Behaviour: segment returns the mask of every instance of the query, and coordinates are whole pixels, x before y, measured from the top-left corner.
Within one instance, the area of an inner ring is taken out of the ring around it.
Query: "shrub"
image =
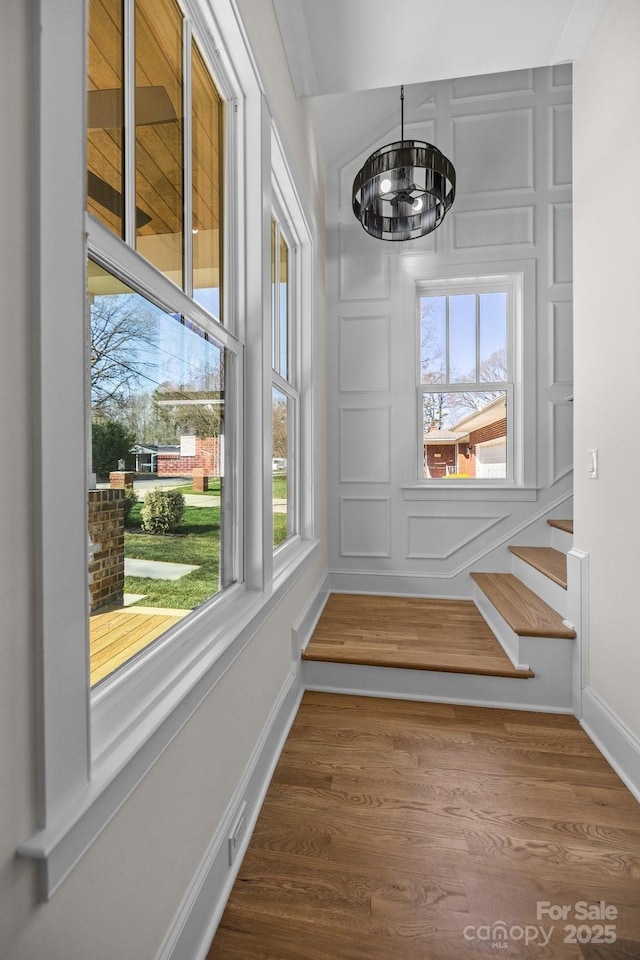
[[[124,460],[127,467],[131,468],[133,459],[131,453],[132,448],[136,442],[136,436],[118,421],[107,419],[92,422],[92,460],[93,470],[99,478],[106,478],[111,471],[117,470],[119,460]]]
[[[126,525],[134,505],[139,501],[137,495],[132,487],[125,487],[124,506],[124,521]]]
[[[175,530],[183,515],[185,504],[183,494],[176,490],[152,490],[147,493],[141,512],[142,520],[142,528],[147,532],[154,534],[165,534]]]

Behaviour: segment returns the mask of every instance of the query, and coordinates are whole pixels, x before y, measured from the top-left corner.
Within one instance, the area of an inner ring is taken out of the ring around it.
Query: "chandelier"
[[[428,234],[437,228],[454,202],[456,179],[454,165],[435,146],[426,142],[404,139],[404,85],[400,93],[401,109],[401,140],[385,145],[370,155],[354,179],[352,191],[352,205],[354,213],[367,233],[378,239],[396,241],[415,239]]]

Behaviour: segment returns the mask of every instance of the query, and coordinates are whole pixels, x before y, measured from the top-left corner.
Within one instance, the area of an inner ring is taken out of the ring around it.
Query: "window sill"
[[[538,496],[538,488],[534,486],[518,486],[510,484],[500,485],[484,485],[463,480],[459,484],[454,481],[432,481],[428,484],[403,485],[402,490],[404,500],[410,501],[431,500],[490,501],[536,501]]]
[[[228,602],[214,608],[216,629],[212,635],[210,604],[187,620],[186,625],[155,646],[92,693],[92,774],[90,782],[80,785],[69,801],[64,817],[33,834],[20,845],[17,854],[37,860],[40,866],[40,898],[48,900],[184,725],[237,659],[259,628],[312,561],[317,551],[318,541],[298,541],[270,594],[246,590],[240,586],[229,591]]]

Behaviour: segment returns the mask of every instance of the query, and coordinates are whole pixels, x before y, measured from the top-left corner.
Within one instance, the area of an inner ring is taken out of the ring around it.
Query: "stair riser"
[[[530,679],[518,679],[390,668],[308,661],[302,661],[303,681],[306,689],[412,700],[467,704],[479,706],[571,713],[571,686],[563,690],[560,679],[552,675]]]
[[[511,553],[512,563],[512,573],[565,619],[567,614],[567,591],[546,576],[530,564]]]
[[[566,554],[571,548],[573,544],[573,535],[561,530],[557,528],[549,527],[549,530],[551,534],[549,545]]]
[[[479,587],[474,582],[472,598],[506,654],[514,665],[520,669],[527,669],[530,665],[521,659],[520,638],[511,628]]]

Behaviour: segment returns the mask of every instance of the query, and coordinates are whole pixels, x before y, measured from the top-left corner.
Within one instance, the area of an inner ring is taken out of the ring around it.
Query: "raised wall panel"
[[[552,204],[550,208],[550,273],[551,283],[572,283],[572,203],[566,203]]]
[[[389,327],[389,316],[378,316],[341,317],[339,327],[339,388],[341,392],[365,392],[388,391],[390,382],[389,360],[390,356]]]
[[[340,499],[340,554],[344,557],[390,557],[390,504],[387,498],[344,498]]]
[[[408,515],[408,546],[407,559],[447,559],[497,524],[502,521],[503,515],[495,517],[462,515],[458,516],[450,515],[434,514],[430,515]]]
[[[572,63],[564,63],[553,66],[551,72],[551,89],[563,89],[571,86],[572,82]]]
[[[481,247],[487,247],[518,244],[534,244],[534,208],[530,206],[483,210],[453,212],[453,238],[454,249],[459,250]]]
[[[341,482],[378,483],[390,481],[390,426],[389,407],[384,407],[344,408],[340,410],[339,427],[339,478]]]
[[[389,295],[389,268],[388,255],[382,242],[370,237],[355,220],[353,226],[339,225],[339,253],[340,297],[342,301],[387,299]]]
[[[572,104],[561,104],[549,107],[550,117],[550,131],[549,182],[551,187],[568,186],[572,184]]]
[[[550,304],[550,386],[565,385],[570,385],[573,381],[573,305],[571,301]]]
[[[532,75],[531,70],[519,70],[517,71],[507,71],[497,74],[490,74],[472,77],[467,77],[454,80],[452,84],[452,101],[509,96],[513,94],[532,92]]]
[[[550,444],[551,453],[550,464],[550,482],[554,483],[571,471],[573,464],[573,403],[566,401],[551,403]]]
[[[453,156],[457,174],[457,189],[460,194],[483,194],[502,191],[533,190],[533,139],[532,110],[528,108],[503,112],[453,118]]]

